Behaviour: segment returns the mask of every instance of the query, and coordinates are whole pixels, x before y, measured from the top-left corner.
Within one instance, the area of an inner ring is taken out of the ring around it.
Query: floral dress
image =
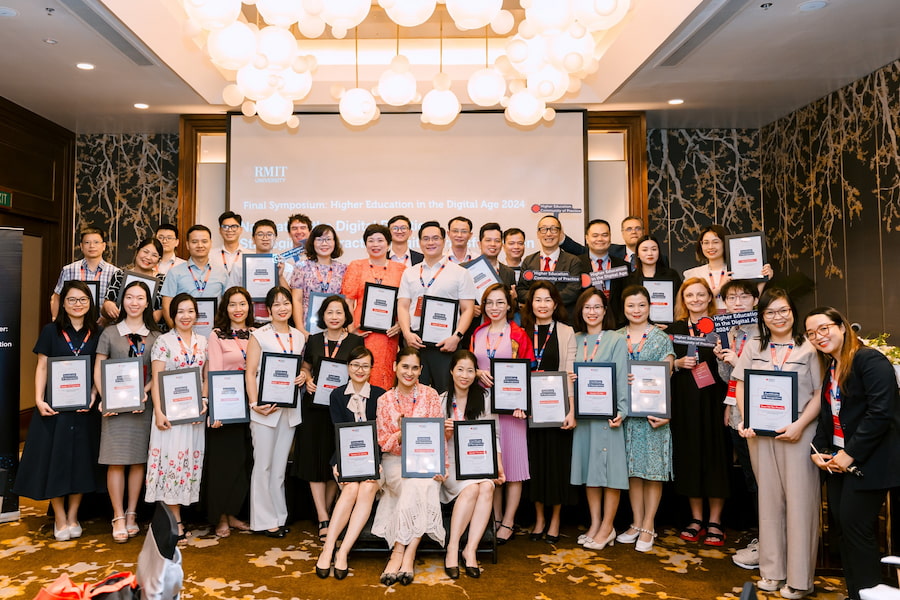
[[[331,265],[325,265],[313,260],[307,260],[294,269],[290,282],[291,289],[303,289],[303,298],[302,313],[305,320],[309,310],[309,302],[311,293],[340,294],[342,289],[344,276],[347,268],[346,264],[332,260]],[[302,324],[294,324],[298,327]]]
[[[145,500],[149,502],[162,501],[169,505],[188,505],[199,500],[201,479],[205,448],[205,424],[191,424],[173,425],[168,431],[157,428],[155,414],[151,432],[146,479],[146,491]],[[202,369],[206,361],[207,349],[207,339],[197,334],[192,335],[193,340],[183,340],[190,353],[184,353],[174,330],[159,337],[151,350],[151,360],[156,361],[165,361],[165,371],[195,367]]]

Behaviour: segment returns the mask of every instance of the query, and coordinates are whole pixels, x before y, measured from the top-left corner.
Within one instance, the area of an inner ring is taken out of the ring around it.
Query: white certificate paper
[[[477,297],[480,298],[486,288],[495,283],[500,283],[499,276],[485,256],[483,255],[466,264],[465,267],[471,275],[477,291]]]
[[[425,296],[423,302],[420,336],[424,344],[434,345],[453,335],[455,331],[458,312],[458,301]]]
[[[299,373],[301,356],[296,355],[269,353],[263,353],[262,366],[260,370],[258,404],[263,405],[273,404],[284,407],[296,407],[297,401],[297,388],[294,381]]]
[[[532,372],[531,377],[531,391],[529,412],[530,426],[535,427],[561,427],[564,421],[567,411],[567,383],[568,375],[564,372]]]
[[[197,304],[197,319],[194,328],[195,333],[204,337],[208,338],[212,332],[218,302],[217,298],[209,297],[196,298]]]
[[[759,435],[778,435],[777,430],[791,424],[797,417],[797,372],[748,370],[745,373],[745,401],[744,405],[745,427],[751,428]]]
[[[346,384],[349,379],[347,363],[343,362],[324,358],[321,363],[316,383],[316,390],[313,400],[314,404],[322,406],[330,406],[330,396],[333,390]]]
[[[492,479],[496,478],[498,473],[496,456],[496,433],[494,421],[482,420],[484,421],[460,421],[454,422],[454,434],[456,473],[456,479],[488,478]]]
[[[144,388],[143,365],[141,356],[132,358],[104,360],[101,365],[102,384],[101,388],[102,398],[102,405],[101,409],[103,413],[110,413],[139,411],[143,409]]]
[[[91,386],[89,357],[56,358],[48,359],[48,381],[49,395],[48,402],[54,410],[60,411],[86,409],[90,406],[90,390]]]
[[[670,323],[674,322],[674,313],[675,293],[674,282],[670,281],[655,280],[643,279],[643,285],[648,291],[650,295],[650,310],[649,317],[650,321],[658,323]]]
[[[574,366],[577,377],[575,384],[575,418],[615,418],[617,410],[616,402],[615,367],[614,363],[576,363]]]
[[[274,254],[242,254],[243,264],[243,285],[249,292],[252,300],[257,302],[264,301],[270,289],[276,285],[278,277]]]
[[[407,478],[430,478],[435,475],[444,475],[444,420],[437,418],[404,418],[401,423],[402,477]]]
[[[201,418],[200,384],[199,369],[194,368],[171,371],[160,372],[161,394],[163,412],[172,425],[197,421]]]
[[[339,482],[352,481],[375,480],[379,478],[378,469],[378,452],[376,426],[374,421],[363,422],[337,425],[336,441],[338,454],[338,460]]]
[[[733,279],[743,279],[758,280],[762,279],[762,268],[765,263],[764,246],[764,236],[760,233],[727,236],[729,264]]]
[[[491,388],[491,394],[492,412],[500,414],[512,414],[516,409],[527,410],[528,406],[528,394],[530,378],[530,365],[528,360],[521,359],[491,360],[491,372],[494,384]]]
[[[210,417],[212,421],[220,421],[224,424],[245,422],[249,421],[249,409],[245,392],[245,371],[222,371],[220,372],[212,372],[208,374],[209,386]]]
[[[364,302],[361,314],[360,328],[368,331],[385,332],[393,326],[396,319],[396,307],[398,288],[376,284],[365,283]]]
[[[628,365],[629,371],[634,377],[629,389],[629,416],[655,416],[661,418],[670,418],[670,384],[669,364],[665,362],[637,361],[629,361]]]

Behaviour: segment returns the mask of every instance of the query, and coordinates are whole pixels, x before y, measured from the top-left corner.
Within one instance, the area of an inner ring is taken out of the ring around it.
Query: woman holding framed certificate
[[[574,414],[573,398],[574,390],[573,381],[576,346],[574,329],[565,324],[566,316],[561,297],[555,286],[547,281],[537,281],[529,289],[522,317],[524,330],[533,332],[533,344],[535,359],[532,371],[564,371],[570,375],[567,384],[567,395],[568,407],[562,426],[558,428],[532,428],[528,433],[528,451],[531,479],[530,495],[536,509],[536,520],[530,536],[534,542],[544,537],[548,543],[556,543],[559,537],[560,517],[562,505],[574,505],[577,501],[577,490],[570,483],[572,459],[572,431],[576,425]],[[551,519],[547,527],[544,509],[548,504],[551,508]]]
[[[348,554],[368,521],[376,494],[381,488],[381,480],[375,478],[362,481],[349,481],[340,483],[341,492],[335,505],[324,544],[316,564],[316,574],[321,578],[327,578],[333,557],[335,579],[345,579],[348,573]],[[386,390],[369,384],[369,377],[374,361],[373,352],[364,346],[356,346],[348,355],[349,382],[330,393],[330,409],[331,421],[335,424],[372,422],[376,420],[377,405]],[[334,551],[341,532],[347,527],[339,549]],[[333,468],[336,478],[343,475],[336,463]]]
[[[531,341],[523,329],[513,321],[517,306],[508,287],[499,282],[486,288],[481,299],[482,312],[486,321],[476,329],[471,338],[470,349],[477,358],[477,374],[480,384],[488,390],[493,387],[494,381],[491,372],[491,362],[495,359],[524,359],[533,362],[534,354]],[[506,479],[504,489],[496,488],[494,494],[494,514],[497,544],[502,546],[515,535],[514,520],[521,498],[523,481],[530,479],[528,456],[526,412],[518,408],[513,414],[497,414],[500,447],[508,450],[502,456],[503,468]]]
[[[450,369],[452,389],[441,395],[445,417],[445,435],[448,441],[447,452],[446,475],[441,487],[441,502],[447,504],[455,499],[445,557],[445,573],[452,579],[458,579],[460,574],[460,557],[464,562],[464,570],[468,577],[477,578],[481,575],[476,556],[478,545],[491,518],[495,485],[502,485],[505,480],[499,447],[496,455],[484,462],[497,472],[496,478],[456,478],[458,458],[454,449],[453,437],[455,421],[482,421],[495,418],[487,411],[486,392],[475,384],[477,359],[470,351],[462,349],[455,352],[451,358]],[[460,539],[468,527],[467,546],[460,552]],[[486,457],[485,452],[478,452],[477,457]],[[488,446],[484,444],[476,447],[481,448]]]
[[[136,511],[145,475],[153,412],[148,409],[119,411],[112,404],[116,379],[107,382],[103,375],[103,361],[138,357],[141,361],[139,385],[135,391],[140,392],[140,404],[146,408],[147,395],[151,387],[151,352],[145,351],[152,348],[160,335],[150,302],[149,287],[143,281],[132,281],[123,290],[122,310],[114,323],[105,329],[99,339],[93,377],[98,382],[106,404],[101,426],[99,464],[107,465],[107,487],[113,511],[112,536],[115,542],[124,543],[139,532]],[[118,377],[123,380],[126,375],[122,373]],[[124,504],[127,490],[127,506]]]
[[[311,333],[306,330],[306,320],[309,310],[311,293],[336,294],[341,292],[343,280],[347,265],[336,260],[344,253],[336,232],[332,226],[322,223],[312,229],[306,243],[306,252],[307,260],[301,263],[294,269],[290,283],[292,291],[293,313],[294,322],[306,338]]]
[[[674,319],[674,297],[682,282],[680,275],[674,269],[659,263],[661,253],[659,241],[654,236],[646,235],[638,240],[635,251],[636,261],[636,269],[623,281],[623,289],[632,286],[644,286],[652,297],[651,304],[653,315],[649,319],[663,329]],[[666,282],[672,285],[667,287]]]
[[[345,384],[347,372],[346,362],[352,350],[364,344],[361,337],[348,333],[347,328],[352,323],[352,317],[346,302],[340,295],[332,295],[323,301],[317,313],[318,326],[325,331],[310,336],[307,342],[302,368],[307,377],[306,392],[302,399],[303,422],[296,428],[291,475],[309,482],[317,515],[319,539],[323,542],[328,532],[330,509],[334,503],[337,491],[330,461],[333,455],[335,444],[335,433],[329,412],[330,391]],[[322,397],[328,404],[317,402]]]
[[[895,372],[889,360],[876,349],[862,346],[846,317],[832,307],[821,307],[810,311],[805,320],[806,337],[816,348],[825,377],[821,387],[820,411],[811,459],[827,478],[828,509],[834,519],[849,596],[854,600],[859,598],[859,590],[881,584],[881,569],[877,527],[877,520],[889,489],[900,486],[900,470],[896,467],[900,452],[900,395]]]
[[[260,388],[270,384],[261,381],[261,365],[264,353],[272,353],[302,356],[305,344],[304,337],[299,330],[289,325],[293,307],[290,291],[278,285],[270,290],[265,300],[272,322],[253,331],[247,349],[247,368],[245,375],[248,400],[251,410],[250,430],[252,439],[254,460],[251,475],[250,506],[251,529],[269,537],[282,538],[289,532],[285,525],[288,515],[284,489],[285,472],[294,435],[294,429],[302,420],[300,407],[286,408],[267,403],[259,404]],[[292,383],[296,387],[305,385],[307,374],[301,370]]]
[[[582,377],[577,380],[579,406],[583,411],[592,407],[587,401],[590,391],[603,390],[615,400],[610,409],[616,413],[612,418],[583,418],[573,435],[571,474],[571,485],[585,485],[591,521],[588,531],[577,539],[587,549],[600,550],[614,542],[616,535],[613,523],[619,503],[620,490],[628,490],[625,438],[622,425],[627,413],[628,402],[627,385],[626,344],[624,337],[613,330],[615,321],[605,294],[592,287],[581,293],[576,304],[575,325],[576,363],[606,363],[615,365],[613,380],[591,382],[604,387],[589,387],[589,382]],[[582,409],[582,397],[585,405]]]
[[[720,521],[725,499],[729,493],[729,477],[730,455],[726,441],[723,400],[727,386],[719,376],[713,348],[675,343],[675,372],[671,378],[672,408],[672,432],[675,493],[688,497],[692,519],[681,531],[679,536],[686,541],[703,541],[705,545],[722,546],[725,540],[725,533]],[[685,280],[678,292],[676,306],[676,322],[666,329],[669,334],[704,338],[699,321],[716,314],[715,298],[705,279],[694,277]],[[704,499],[709,501],[709,524],[703,522]]]
[[[252,450],[248,423],[232,423],[224,424],[219,420],[213,420],[207,432],[206,467],[204,482],[208,519],[217,519],[215,532],[218,537],[228,537],[232,528],[242,531],[249,530],[249,525],[237,517],[243,509],[249,495]],[[257,326],[254,318],[253,303],[249,292],[244,287],[232,286],[225,291],[217,309],[214,328],[208,340],[208,372],[229,371],[244,371],[246,367],[246,355],[251,333]]]
[[[156,238],[148,238],[141,241],[138,246],[131,264],[115,272],[112,276],[103,304],[103,312],[114,320],[119,317],[120,309],[120,297],[122,288],[128,281],[128,272],[156,280],[156,285],[150,292],[150,303],[155,323],[163,322],[162,309],[162,298],[159,293],[165,278],[165,274],[159,272],[158,268],[163,251],[162,245]]]
[[[201,393],[205,413],[207,339],[194,332],[193,327],[197,318],[197,300],[185,292],[175,296],[169,306],[169,313],[175,327],[157,339],[151,350],[152,366],[151,392],[154,408],[153,425],[150,437],[145,502],[163,501],[169,507],[178,522],[178,531],[181,538],[185,538],[185,529],[181,521],[180,505],[189,505],[199,500],[205,448],[205,430],[202,415],[194,422],[172,425],[164,407],[160,373],[167,371],[200,368],[202,389]]]
[[[822,373],[815,349],[803,336],[795,305],[785,290],[775,288],[765,291],[759,299],[758,314],[759,334],[748,341],[732,373],[732,378],[736,380],[736,402],[743,419],[738,433],[747,440],[760,497],[765,500],[759,503],[759,565],[761,580],[756,584],[762,591],[780,590],[784,598],[801,598],[812,593],[818,542],[821,486],[817,469],[809,459],[809,446],[814,437],[820,408]],[[796,378],[789,380],[776,377],[782,373],[794,373]],[[763,436],[754,427],[769,431]]]
[[[62,308],[53,322],[43,327],[33,350],[38,357],[35,375],[35,407],[12,493],[37,500],[49,500],[54,512],[53,535],[58,542],[81,537],[82,528],[78,520],[78,512],[83,494],[96,491],[99,486],[94,476],[98,453],[99,431],[99,414],[90,408],[96,396],[96,387],[90,384],[90,370],[83,363],[54,368],[48,359],[58,357],[93,358],[98,344],[97,308],[93,302],[90,290],[83,281],[70,280],[64,283],[60,295]],[[79,402],[87,408],[76,410],[65,410],[53,401],[54,388],[60,389],[63,381],[80,383]]]
[[[635,543],[635,550],[649,553],[656,537],[655,528],[655,516],[662,497],[663,483],[672,479],[672,437],[668,419],[650,415],[646,417],[627,417],[624,424],[629,483],[629,496],[633,519],[630,528],[617,536],[616,541],[623,543]],[[649,291],[641,286],[627,286],[623,292],[623,306],[628,325],[619,331],[626,338],[626,348],[629,361],[668,362],[671,368],[675,354],[670,338],[649,321],[651,300]]]
[[[361,328],[364,303],[366,296],[366,284],[374,284],[399,288],[403,272],[406,268],[405,264],[388,259],[387,255],[391,241],[391,231],[382,224],[371,224],[364,230],[363,237],[368,258],[356,260],[350,263],[344,276],[342,292],[346,298],[353,314],[353,323],[349,329],[363,337],[366,347],[370,349],[375,357],[370,379],[371,384],[387,389],[392,386],[394,377],[393,364],[399,345],[400,328],[396,321],[384,332],[366,331]]]
[[[422,367],[418,350],[408,346],[398,353],[395,367],[397,383],[378,401],[377,416],[378,441],[383,453],[382,464],[384,479],[383,494],[377,508],[371,532],[384,538],[392,549],[391,556],[380,578],[381,583],[388,586],[398,581],[405,586],[413,582],[416,551],[423,535],[428,535],[440,544],[444,545],[445,535],[440,504],[440,481],[434,478],[402,478],[402,422],[404,418],[444,418],[438,393],[432,388],[418,382]]]

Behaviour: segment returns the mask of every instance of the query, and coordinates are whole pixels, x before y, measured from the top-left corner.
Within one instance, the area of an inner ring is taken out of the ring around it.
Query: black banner
[[[4,390],[0,397],[0,487],[11,487],[18,464],[20,380],[20,347],[22,240],[23,230],[19,228],[0,228],[0,279],[3,283],[3,292],[0,296],[0,390]],[[17,520],[19,508],[18,498],[1,490],[3,504],[0,508],[0,521]]]

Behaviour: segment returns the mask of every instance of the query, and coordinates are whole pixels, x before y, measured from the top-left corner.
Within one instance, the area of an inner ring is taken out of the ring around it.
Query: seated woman
[[[328,577],[333,555],[334,559],[334,575],[336,579],[344,579],[348,573],[348,555],[359,535],[367,523],[376,494],[381,488],[381,480],[366,480],[368,481],[340,483],[340,494],[332,512],[331,522],[322,551],[316,564],[316,575],[323,579]],[[330,395],[330,409],[331,419],[334,424],[351,422],[374,421],[376,417],[376,406],[386,390],[369,384],[374,358],[372,351],[361,345],[353,348],[348,357],[349,383],[332,391]],[[335,554],[335,547],[339,536],[346,525],[347,529],[340,547]],[[336,477],[340,475],[335,465],[333,469]]]
[[[446,548],[445,573],[452,579],[458,579],[460,575],[458,560],[462,556],[466,575],[475,579],[481,576],[476,557],[477,547],[490,520],[493,507],[493,494],[495,485],[502,485],[505,480],[499,449],[497,460],[498,476],[496,480],[482,479],[457,480],[455,476],[456,470],[456,459],[452,439],[455,421],[466,420],[481,420],[494,418],[487,411],[485,399],[486,393],[480,386],[475,385],[477,360],[474,354],[468,350],[457,350],[451,358],[450,369],[452,388],[440,396],[444,404],[447,456],[446,475],[441,488],[441,502],[448,503],[456,499],[451,518],[450,533]],[[460,540],[467,527],[469,532],[465,549],[459,553]]]
[[[434,388],[418,383],[422,368],[418,349],[407,347],[398,353],[395,368],[397,384],[383,396],[377,407],[378,442],[383,452],[382,465],[384,480],[383,495],[377,508],[371,532],[385,539],[392,548],[391,556],[380,579],[381,583],[389,586],[398,581],[405,586],[413,582],[415,554],[422,536],[426,534],[443,546],[445,531],[442,520],[439,495],[440,483],[436,479],[402,478],[401,451],[401,422],[404,417],[429,418],[442,418],[441,402]]]

